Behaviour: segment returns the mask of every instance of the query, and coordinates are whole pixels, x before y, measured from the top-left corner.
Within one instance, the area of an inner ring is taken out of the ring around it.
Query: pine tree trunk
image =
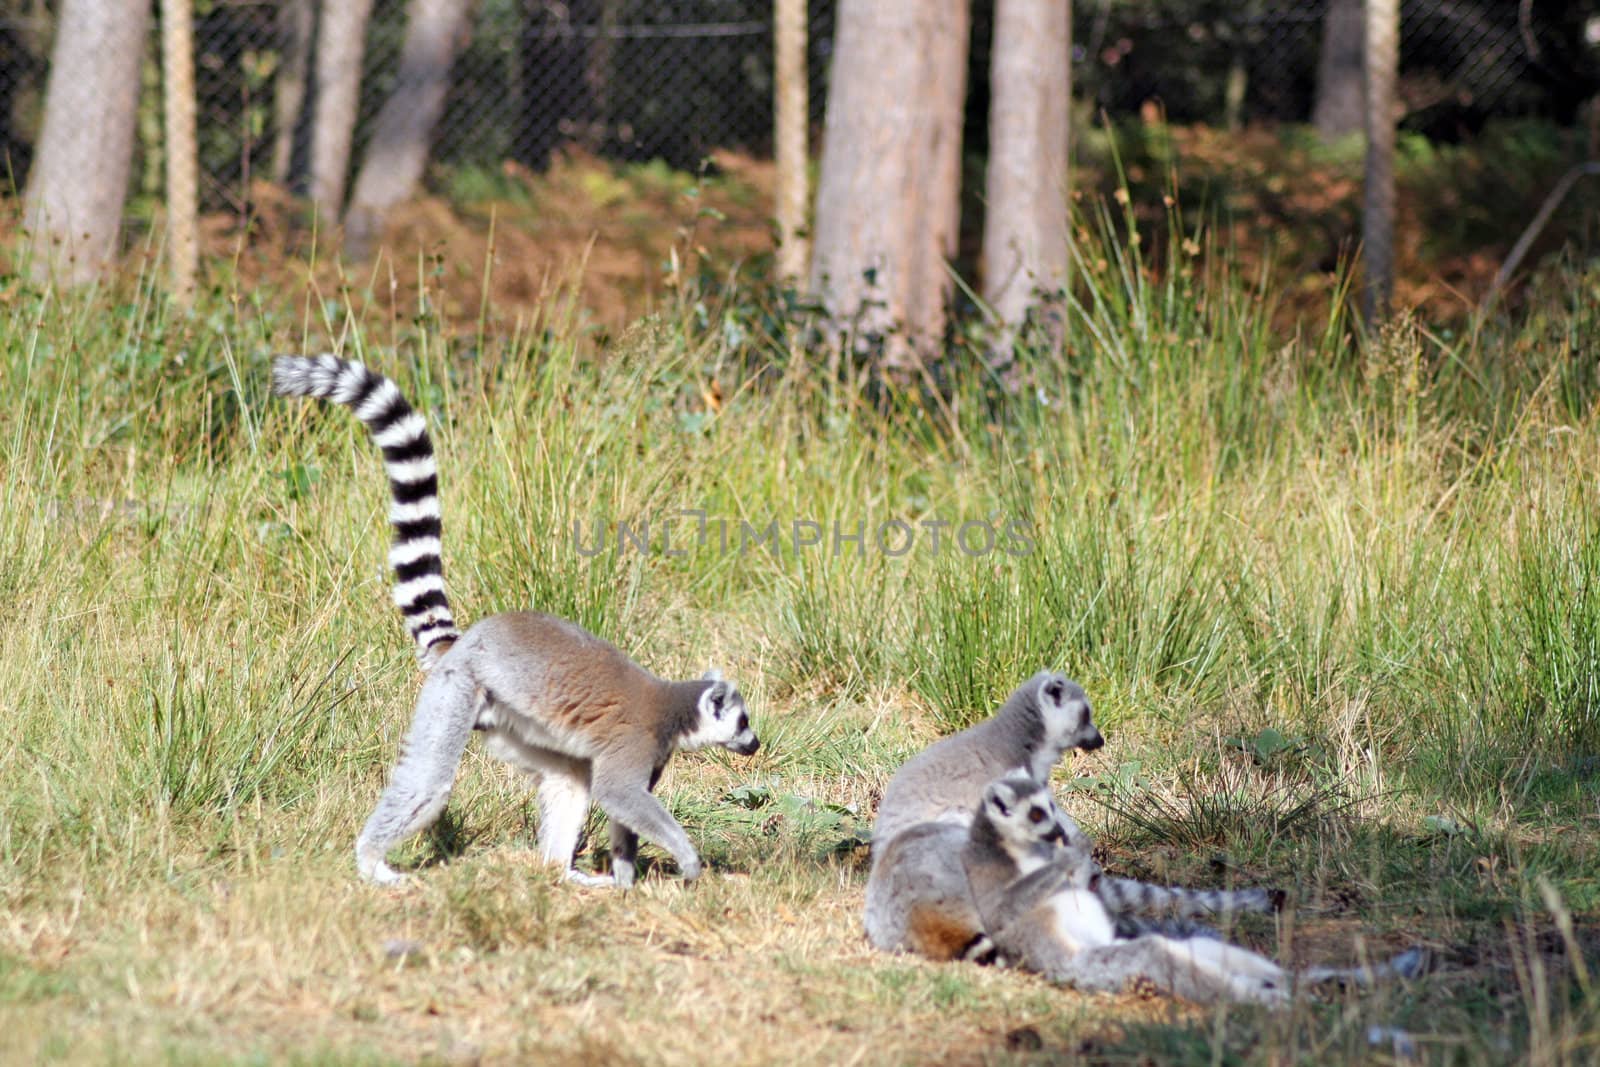
[[[840,0],[817,203],[811,284],[827,311],[836,340],[851,339],[859,353],[882,345],[882,366],[894,375],[929,357],[942,341],[951,281],[946,261],[955,254],[958,231],[962,127],[969,24],[968,0]]]
[[[809,96],[807,80],[807,0],[777,0],[775,7],[775,106],[774,127],[777,180],[776,214],[778,225],[777,273],[780,279],[794,281],[804,276],[809,252],[804,232],[808,194],[808,150]]]
[[[166,174],[167,257],[173,295],[181,306],[190,306],[194,294],[198,263],[198,174],[192,0],[161,0],[164,139]]]
[[[1331,141],[1362,130],[1364,109],[1363,0],[1329,0],[1324,20],[1312,119],[1313,124],[1324,141]]]
[[[452,63],[468,28],[469,0],[412,0],[396,85],[377,115],[371,140],[355,184],[346,221],[346,252],[359,257],[379,235],[388,211],[414,195],[423,177],[435,128],[444,109]]]
[[[76,284],[96,278],[114,257],[131,165],[140,75],[149,7],[148,0],[63,0],[57,25],[41,137],[25,195],[24,223],[30,234],[34,275]]]
[[[373,0],[328,0],[323,4],[316,59],[316,92],[312,132],[310,197],[328,219],[337,218],[341,213],[358,110],[365,34]]]
[[[996,0],[983,255],[983,296],[1003,327],[990,355],[991,368],[1011,387],[1016,384],[1012,369],[1015,345],[1031,313],[1045,332],[1039,339],[1048,344],[1059,338],[1060,295],[1065,287],[1069,263],[1068,178],[1071,25],[1069,0]]]
[[[1376,325],[1388,316],[1394,276],[1394,228],[1395,214],[1394,155],[1396,139],[1395,88],[1398,70],[1399,38],[1399,0],[1367,0],[1365,11],[1366,148],[1363,205],[1363,266],[1365,285],[1363,307],[1368,326]]]

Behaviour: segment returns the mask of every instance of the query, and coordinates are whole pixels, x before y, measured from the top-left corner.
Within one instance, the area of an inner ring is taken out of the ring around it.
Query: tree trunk
[[[327,219],[337,218],[341,212],[358,109],[365,35],[373,0],[328,0],[323,4],[316,59],[316,95],[313,118],[310,197]]]
[[[192,7],[191,0],[161,0],[164,136],[166,178],[167,254],[173,294],[180,306],[191,305],[196,281],[198,253],[197,222],[197,160]]]
[[[37,277],[52,276],[71,285],[94,279],[114,257],[131,164],[140,70],[149,8],[148,0],[65,0],[61,6],[48,83],[42,131],[25,198],[24,219],[32,241],[32,269]]]
[[[990,366],[1010,388],[1015,386],[1014,349],[1031,314],[1042,330],[1038,340],[1050,345],[1059,340],[1061,299],[1069,269],[1068,164],[1071,29],[1069,0],[997,0],[995,14],[983,256],[983,296],[998,318],[1002,329],[990,355]]]
[[[777,273],[781,280],[792,282],[804,277],[809,250],[804,233],[808,195],[808,159],[807,140],[809,113],[806,57],[807,51],[807,0],[777,0],[775,7],[775,114],[774,119],[777,181],[776,214],[778,226]]]
[[[422,179],[434,131],[445,105],[451,67],[460,45],[469,28],[470,0],[412,0],[396,84],[377,116],[365,159],[357,177],[346,221],[346,251],[360,257],[381,232],[388,210],[413,196]]]
[[[1324,21],[1312,119],[1313,124],[1324,141],[1331,141],[1362,130],[1364,109],[1363,0],[1328,0]]]
[[[311,0],[283,0],[279,11],[277,28],[280,65],[274,80],[274,120],[271,180],[279,186],[287,185],[293,171],[296,135],[307,93],[311,43],[316,23]]]
[[[1367,324],[1374,325],[1387,317],[1393,284],[1394,217],[1395,213],[1394,164],[1396,114],[1394,106],[1399,44],[1399,0],[1366,0],[1366,155],[1363,215],[1364,311]]]
[[[840,0],[817,203],[811,284],[828,312],[837,341],[852,333],[858,352],[881,344],[884,369],[900,373],[933,351],[942,339],[951,280],[945,261],[955,253],[958,230],[962,126],[969,23],[968,0]]]

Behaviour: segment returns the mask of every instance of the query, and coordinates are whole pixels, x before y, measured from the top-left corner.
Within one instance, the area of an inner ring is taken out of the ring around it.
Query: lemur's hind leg
[[[391,772],[390,781],[360,833],[356,847],[357,869],[364,879],[379,884],[394,884],[404,878],[385,862],[388,851],[435,821],[446,805],[458,766],[476,719],[478,700],[471,676],[457,666],[441,666],[428,677],[420,693],[413,720],[403,745],[401,758]]]
[[[1350,967],[1326,967],[1310,968],[1300,974],[1301,981],[1312,984],[1327,982],[1353,986],[1358,989],[1371,989],[1376,982],[1387,979],[1415,979],[1426,973],[1433,964],[1428,950],[1420,946],[1413,946],[1386,960]]]
[[[588,763],[541,750],[538,757],[539,772],[538,801],[540,817],[538,833],[539,852],[546,862],[560,866],[569,879],[587,884],[592,880],[575,869],[574,860],[590,804],[590,776]],[[609,879],[593,879],[597,885]]]
[[[602,882],[609,883],[609,879],[593,879],[576,871],[572,866],[590,804],[590,766],[588,761],[524,743],[502,732],[491,730],[486,737],[486,750],[492,755],[514,766],[534,781],[538,807],[538,851],[545,862],[560,867],[569,879],[586,884]]]

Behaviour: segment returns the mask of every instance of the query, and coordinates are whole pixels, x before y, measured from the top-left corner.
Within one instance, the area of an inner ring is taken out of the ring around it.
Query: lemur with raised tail
[[[673,751],[716,745],[747,756],[760,746],[737,687],[713,672],[698,680],[673,682],[651,674],[614,646],[568,621],[536,612],[508,612],[483,619],[464,633],[457,628],[444,588],[437,463],[425,422],[390,379],[356,362],[325,355],[317,357],[281,356],[273,361],[273,393],[322,399],[347,406],[365,424],[382,453],[390,484],[394,596],[427,675],[398,762],[356,845],[357,871],[368,881],[390,885],[403,877],[386,863],[389,850],[432,823],[443,810],[469,737],[483,731],[489,753],[538,778],[539,848],[544,860],[561,865],[571,879],[589,884],[632,885],[640,835],[670,852],[684,880],[699,876],[702,861],[681,825],[651,792]],[[580,874],[571,866],[591,797],[609,817],[613,869],[609,878]]]
[[[1048,788],[1020,771],[989,784],[973,817],[962,858],[975,904],[996,952],[1009,962],[1085,991],[1120,991],[1137,984],[1202,1003],[1225,1001],[1281,1007],[1289,1003],[1296,987],[1334,979],[1365,986],[1386,977],[1415,977],[1426,968],[1426,955],[1416,948],[1370,968],[1317,968],[1293,973],[1258,953],[1223,941],[1212,931],[1163,932],[1159,925],[1131,936],[1121,932],[1102,894],[1101,875],[1070,818],[1059,810]]]

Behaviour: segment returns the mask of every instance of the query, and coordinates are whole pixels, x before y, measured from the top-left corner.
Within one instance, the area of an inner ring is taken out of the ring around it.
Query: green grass
[[[387,1063],[395,1060],[868,1061],[1282,1063],[1385,1062],[1367,1028],[1404,1029],[1430,1063],[1586,1063],[1599,1045],[1600,535],[1593,508],[1600,439],[1589,330],[1600,274],[1550,271],[1521,315],[1449,334],[1403,318],[1374,337],[1356,337],[1341,299],[1289,337],[1269,329],[1270,279],[1237,280],[1217,253],[1153,271],[1117,213],[1087,221],[1062,358],[1027,352],[1028,389],[1009,397],[957,358],[938,402],[897,391],[868,403],[804,362],[804,335],[749,293],[683,292],[598,354],[562,313],[509,338],[456,335],[427,315],[382,331],[323,303],[301,317],[274,293],[178,313],[143,282],[63,295],[8,280],[0,316],[0,592],[8,608],[0,697],[0,1059]],[[350,847],[403,733],[418,683],[384,574],[384,483],[376,454],[348,413],[267,397],[269,355],[331,345],[393,374],[429,417],[443,466],[447,574],[459,619],[531,605],[576,619],[669,676],[720,666],[742,684],[766,744],[757,758],[683,757],[660,787],[714,868],[699,886],[677,886],[647,847],[644,887],[625,898],[563,885],[531,859],[535,810],[522,784],[472,750],[445,820],[401,855],[421,872],[408,892],[382,893],[355,883]],[[1427,981],[1269,1016],[1122,998],[1086,999],[1024,975],[874,956],[859,936],[864,844],[879,791],[898,763],[939,734],[975,721],[1041,665],[1068,670],[1088,688],[1110,744],[1060,772],[1064,798],[1104,842],[1113,869],[1177,881],[1285,885],[1295,911],[1241,932],[1253,945],[1302,962],[1338,962],[1422,939],[1444,963]],[[623,547],[617,526],[651,530],[650,552]]]

